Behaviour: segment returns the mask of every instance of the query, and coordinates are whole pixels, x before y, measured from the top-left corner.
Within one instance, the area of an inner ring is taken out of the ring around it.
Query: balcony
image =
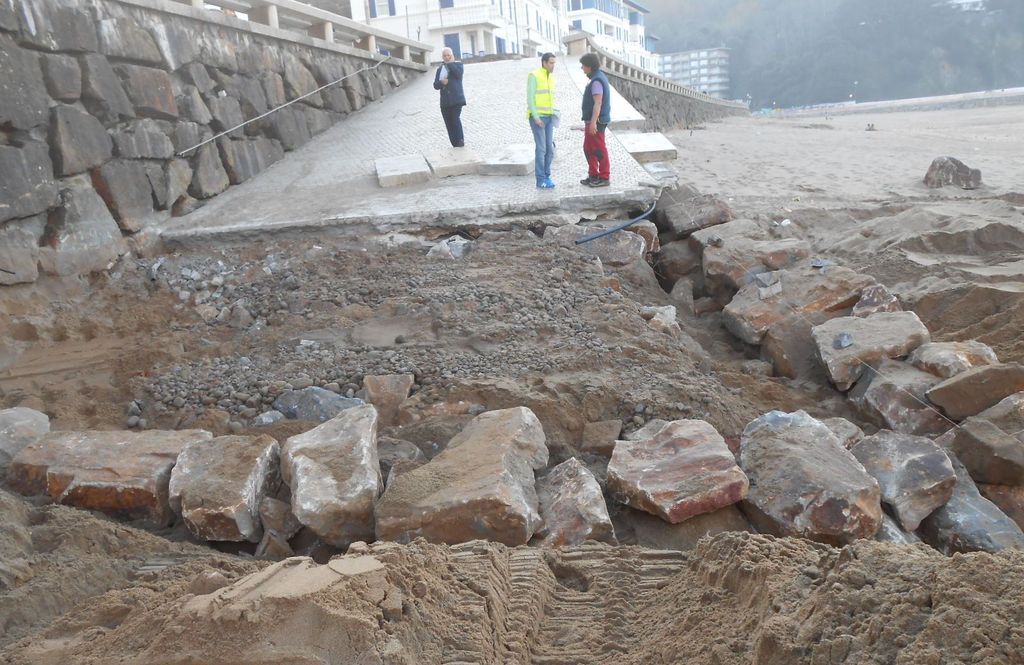
[[[497,7],[488,3],[476,6],[444,8],[433,8],[428,13],[428,25],[430,30],[455,29],[474,27],[478,28],[483,27],[495,29],[505,27],[511,24],[511,18],[502,15]]]

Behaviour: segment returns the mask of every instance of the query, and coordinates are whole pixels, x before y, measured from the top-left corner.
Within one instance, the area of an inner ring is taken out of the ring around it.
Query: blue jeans
[[[538,180],[551,177],[551,166],[554,156],[554,129],[554,116],[542,116],[543,127],[538,127],[532,118],[528,121],[532,131],[535,143],[535,175]]]

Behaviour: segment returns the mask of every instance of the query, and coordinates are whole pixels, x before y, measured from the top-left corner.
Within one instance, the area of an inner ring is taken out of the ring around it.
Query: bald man
[[[440,108],[452,147],[464,147],[464,135],[461,120],[462,108],[466,105],[466,101],[463,89],[463,81],[464,65],[456,60],[452,49],[445,47],[442,52],[442,63],[438,68],[435,75],[434,88],[440,91]]]

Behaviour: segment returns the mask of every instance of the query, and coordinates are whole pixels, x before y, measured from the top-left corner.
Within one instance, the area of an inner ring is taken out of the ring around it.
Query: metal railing
[[[432,47],[425,43],[409,39],[325,10],[294,0],[119,0],[134,5],[155,8],[167,3],[190,6],[194,9],[225,14],[286,32],[295,32],[331,43],[368,52],[375,59],[379,59],[382,53],[388,54],[398,65],[403,61],[426,67]]]
[[[713,105],[747,111],[748,107],[741,103],[721,99],[679,84],[654,73],[622,60],[598,46],[587,32],[574,32],[563,39],[570,55],[581,55],[587,52],[594,52],[600,59],[602,68],[608,74]]]

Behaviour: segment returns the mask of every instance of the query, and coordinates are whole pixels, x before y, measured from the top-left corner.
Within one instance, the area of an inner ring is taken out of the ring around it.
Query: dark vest
[[[600,113],[598,120],[599,124],[606,125],[610,123],[610,85],[603,71],[598,68],[593,74],[584,92],[582,104],[582,118],[584,122],[589,122],[592,118],[594,107],[594,101],[592,91],[592,86],[595,81],[600,81],[603,87],[604,91]]]

